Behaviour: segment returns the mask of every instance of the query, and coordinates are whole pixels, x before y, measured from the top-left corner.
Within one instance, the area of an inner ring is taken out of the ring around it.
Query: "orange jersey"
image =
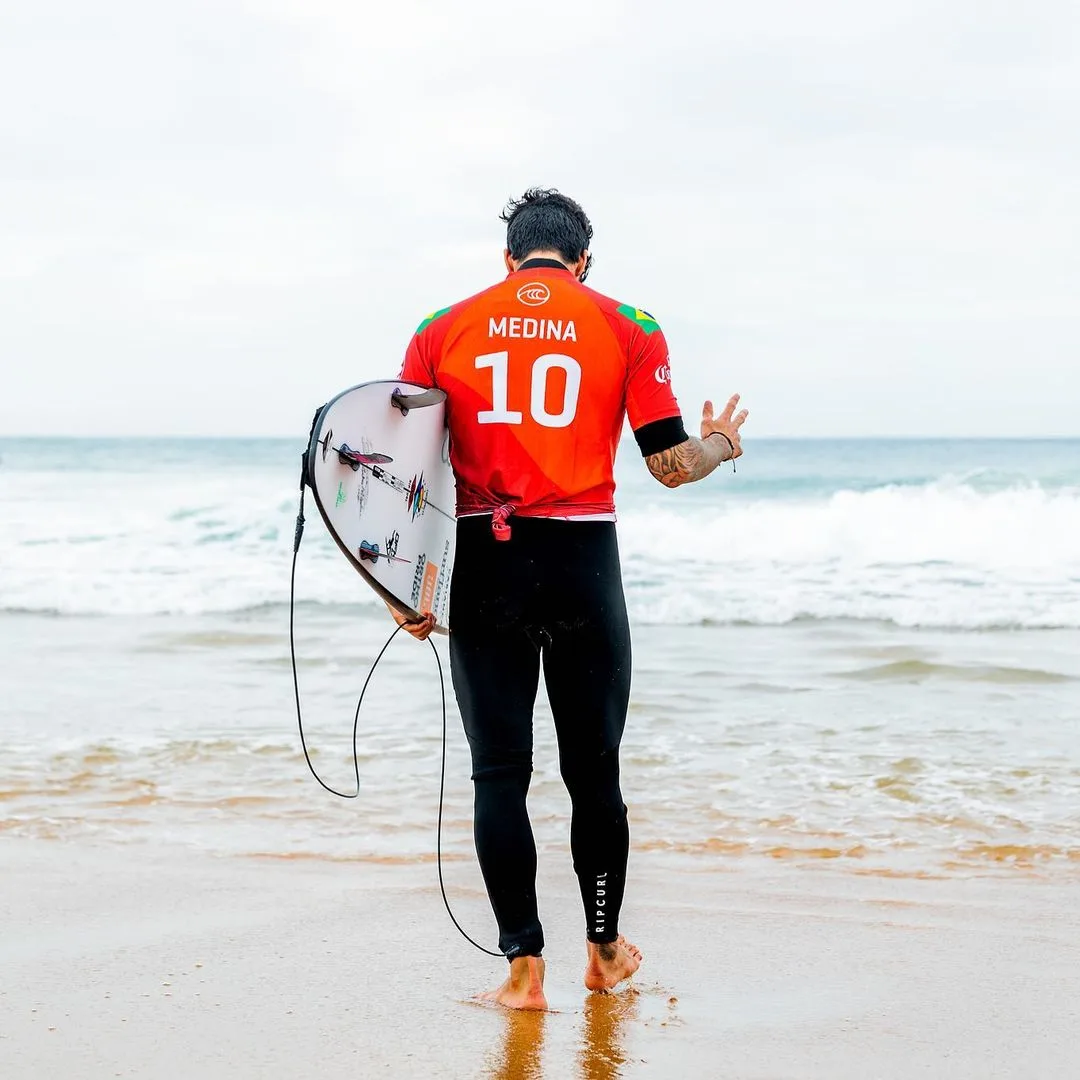
[[[425,318],[409,345],[401,378],[446,390],[451,460],[457,481],[458,515],[489,512],[507,504],[524,516],[612,515],[614,511],[614,459],[626,415],[645,453],[658,452],[686,439],[679,408],[671,388],[668,348],[659,326],[646,312],[614,301],[582,285],[569,271],[551,260],[535,259],[488,290]]]

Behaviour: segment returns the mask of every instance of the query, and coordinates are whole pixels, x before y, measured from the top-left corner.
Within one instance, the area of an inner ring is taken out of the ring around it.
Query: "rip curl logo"
[[[426,563],[426,553],[422,553],[417,559],[415,568],[411,594],[411,601],[414,609],[418,607],[420,599]]]
[[[550,298],[550,289],[544,282],[534,281],[522,285],[517,292],[517,299],[522,303],[529,306],[540,306],[546,303]]]
[[[606,928],[606,910],[607,880],[608,874],[606,873],[596,876],[595,912],[594,927],[595,933],[603,933]]]
[[[671,372],[670,367],[667,363],[659,365],[654,373],[654,377],[657,382],[661,384],[669,383],[671,379]]]

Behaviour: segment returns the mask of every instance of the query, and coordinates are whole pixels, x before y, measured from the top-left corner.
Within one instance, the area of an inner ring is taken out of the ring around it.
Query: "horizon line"
[[[825,442],[864,441],[983,441],[1023,442],[1080,441],[1080,432],[1073,434],[1003,434],[999,432],[991,435],[967,434],[909,434],[787,435],[780,434],[750,435],[744,442],[782,441]],[[71,440],[196,441],[203,440],[226,441],[279,441],[292,440],[306,443],[306,438],[292,434],[244,434],[176,433],[76,434],[0,433],[0,441],[31,440],[39,441],[54,440]],[[633,441],[632,432],[620,437],[620,443]]]

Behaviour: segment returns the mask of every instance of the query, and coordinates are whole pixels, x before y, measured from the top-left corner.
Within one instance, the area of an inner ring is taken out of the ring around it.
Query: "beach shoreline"
[[[52,1077],[313,1077],[344,1069],[357,1076],[546,1078],[635,1076],[813,1080],[929,1076],[999,1078],[1063,1077],[1080,1073],[1080,1048],[1072,1035],[1080,1008],[1080,927],[1076,883],[1013,875],[941,879],[863,877],[793,866],[689,869],[659,853],[634,853],[623,927],[645,950],[646,962],[630,993],[592,999],[579,984],[584,959],[575,886],[566,860],[543,859],[539,890],[548,939],[550,1016],[525,1019],[469,1003],[470,995],[502,978],[502,962],[479,954],[458,937],[441,907],[434,866],[214,856],[167,845],[91,846],[6,838],[2,848],[0,1059],[6,1080]],[[456,886],[451,870],[450,894],[457,916],[484,944],[494,935],[483,897],[476,888]]]

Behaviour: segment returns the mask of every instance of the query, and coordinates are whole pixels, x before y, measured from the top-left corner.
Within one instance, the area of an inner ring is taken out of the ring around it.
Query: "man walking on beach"
[[[507,278],[481,293],[426,317],[408,347],[401,378],[446,390],[451,462],[457,483],[457,547],[450,597],[452,678],[472,756],[475,847],[510,969],[505,983],[484,997],[514,1009],[545,1009],[543,939],[535,892],[536,849],[525,803],[532,770],[532,716],[542,666],[557,734],[561,773],[572,800],[571,848],[586,918],[588,956],[584,983],[589,990],[608,990],[638,970],[642,953],[618,933],[630,837],[619,781],[619,750],[630,694],[631,646],[615,532],[613,464],[626,416],[649,471],[668,488],[703,479],[724,461],[740,456],[740,429],[747,415],[734,395],[718,417],[705,402],[700,438],[688,437],[672,388],[667,345],[657,323],[647,312],[602,296],[582,284],[590,265],[591,223],[578,203],[554,190],[532,189],[505,210]],[[395,615],[416,638],[424,639],[435,625],[431,615],[410,623]]]

